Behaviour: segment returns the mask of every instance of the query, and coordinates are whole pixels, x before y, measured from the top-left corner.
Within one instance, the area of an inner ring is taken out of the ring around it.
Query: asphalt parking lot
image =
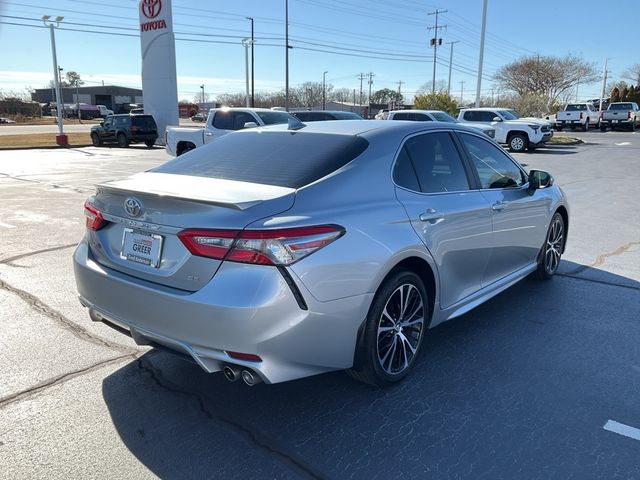
[[[517,156],[527,167],[549,170],[567,193],[571,206],[569,242],[558,276],[548,283],[528,278],[463,317],[432,329],[415,370],[401,385],[377,390],[354,382],[341,371],[284,384],[247,387],[241,382],[227,383],[220,374],[211,375],[170,355],[135,346],[132,341],[101,324],[92,323],[77,301],[71,263],[73,247],[83,235],[82,205],[95,183],[147,169],[168,159],[162,148],[86,148],[74,150],[0,151],[0,478],[344,478],[628,479],[640,477],[640,427],[640,133],[590,132],[577,134],[586,144],[546,148]]]

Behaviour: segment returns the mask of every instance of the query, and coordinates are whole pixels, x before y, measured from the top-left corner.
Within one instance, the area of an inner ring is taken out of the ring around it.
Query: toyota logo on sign
[[[132,197],[130,197],[125,200],[125,210],[128,215],[132,217],[136,217],[140,215],[142,206],[138,200]]]
[[[156,17],[160,14],[162,7],[161,0],[142,0],[140,4],[141,11],[146,18],[152,19]]]

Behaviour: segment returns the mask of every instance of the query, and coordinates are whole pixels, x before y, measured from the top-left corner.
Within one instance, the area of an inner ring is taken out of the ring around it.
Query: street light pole
[[[484,0],[483,5],[482,24],[480,44],[479,63],[478,72],[476,93],[475,106],[477,109],[480,105],[480,98],[482,78],[483,67],[484,45],[485,41],[486,25],[486,21],[488,4],[488,0]]]
[[[322,110],[325,110],[326,106],[326,75],[328,72],[329,71],[324,71],[323,74],[323,80],[322,84],[323,92],[323,97]]]
[[[200,86],[201,90],[201,102],[204,103],[204,84],[203,84]]]
[[[255,82],[254,69],[254,45],[255,41],[254,32],[254,17],[245,17],[251,21],[251,105],[250,105],[253,109],[255,106],[255,93],[254,86],[255,88],[254,80]]]
[[[42,17],[44,24],[49,26],[50,30],[50,34],[52,54],[54,78],[54,84],[56,92],[57,108],[57,118],[59,131],[59,135],[56,142],[60,145],[67,145],[67,140],[65,134],[64,136],[62,113],[62,101],[60,87],[59,74],[56,50],[54,29],[63,20],[63,16],[58,16],[52,21],[50,21],[51,17],[52,16],[46,15]]]
[[[248,54],[249,46],[252,46],[252,42],[250,38],[245,38],[242,40],[242,44],[245,49],[245,72],[246,94],[246,107],[250,107],[251,101],[250,95],[249,80],[249,59]]]
[[[289,42],[288,29],[289,25],[288,18],[288,0],[285,0],[285,71],[285,110],[289,112]]]
[[[453,50],[454,44],[459,43],[459,41],[453,41],[451,42],[446,42],[451,45],[450,46],[450,57],[449,62],[448,83],[448,87],[447,91],[450,96],[451,90],[451,82],[452,68]]]

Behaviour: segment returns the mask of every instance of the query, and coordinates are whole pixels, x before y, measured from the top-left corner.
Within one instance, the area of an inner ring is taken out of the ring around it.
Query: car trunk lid
[[[178,237],[178,233],[186,228],[240,230],[254,221],[286,211],[293,206],[296,191],[291,188],[220,179],[165,173],[145,172],[123,180],[100,184],[91,202],[106,220],[104,228],[89,232],[89,242],[94,259],[102,265],[144,280],[188,291],[201,289],[214,275],[222,261],[192,255]]]

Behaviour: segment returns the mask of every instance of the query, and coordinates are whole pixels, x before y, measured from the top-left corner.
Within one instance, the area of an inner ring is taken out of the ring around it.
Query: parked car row
[[[554,129],[560,131],[567,127],[573,130],[578,127],[584,131],[588,131],[590,127],[597,128],[604,133],[608,129],[615,130],[619,128],[624,129],[635,130],[640,124],[640,110],[638,106],[635,102],[616,102],[609,104],[608,109],[601,112],[595,109],[592,103],[587,102],[583,103],[571,103],[566,105],[563,111],[559,111],[556,115]]]

